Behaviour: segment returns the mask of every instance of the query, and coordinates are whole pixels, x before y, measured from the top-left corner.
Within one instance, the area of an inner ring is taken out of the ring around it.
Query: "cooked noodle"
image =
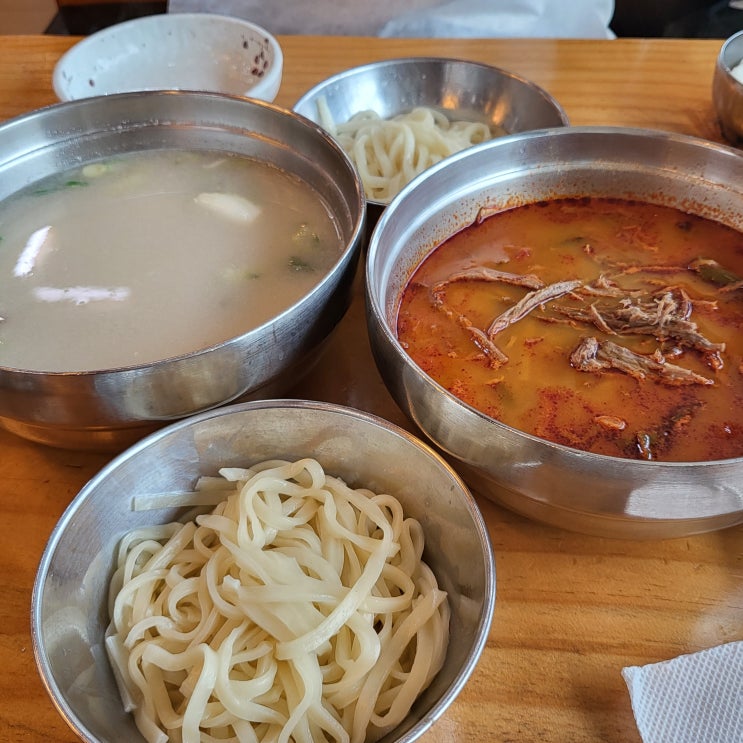
[[[317,104],[321,125],[333,135],[355,163],[364,186],[367,199],[387,203],[409,182],[424,170],[446,157],[473,145],[491,139],[495,134],[488,125],[480,122],[451,120],[441,112],[429,107],[416,107],[411,111],[385,120],[372,110],[359,112],[346,122],[335,122],[326,101],[321,98]]]
[[[317,460],[305,459],[296,462],[268,461],[249,469],[222,469],[222,483],[206,477],[203,488],[224,487],[225,499],[211,511],[189,522],[135,530],[121,540],[110,590],[110,623],[105,641],[124,702],[147,741],[270,741],[304,743],[376,740],[400,722],[443,664],[448,640],[449,608],[446,596],[422,558],[423,536],[420,522],[405,516],[396,497],[353,488],[325,473]]]

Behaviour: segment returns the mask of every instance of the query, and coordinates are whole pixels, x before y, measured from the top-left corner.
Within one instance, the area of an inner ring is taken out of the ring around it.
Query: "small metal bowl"
[[[733,73],[733,68],[743,61],[743,30],[726,39],[723,44],[717,58],[713,75],[712,95],[714,107],[717,115],[723,136],[733,145],[743,144],[743,75],[739,80]]]
[[[438,109],[453,118],[482,122],[511,134],[530,130],[569,125],[568,117],[559,103],[548,93],[534,83],[513,73],[490,65],[461,59],[408,57],[380,61],[346,70],[323,81],[306,92],[294,105],[293,110],[317,123],[321,123],[317,102],[323,98],[334,121],[345,122],[358,112],[372,109],[384,119],[407,112],[419,105]],[[374,223],[385,206],[382,202],[367,199],[369,210],[369,227]]]
[[[341,246],[337,260],[311,290],[276,317],[229,340],[207,348],[195,348],[190,353],[145,364],[89,371],[47,372],[0,366],[0,425],[28,439],[65,448],[119,451],[145,434],[172,421],[228,402],[280,395],[316,360],[324,341],[348,309],[364,236],[365,204],[358,173],[340,147],[323,130],[291,112],[260,101],[211,93],[152,91],[80,99],[32,112],[0,125],[0,200],[41,179],[96,160],[134,152],[169,149],[218,152],[248,156],[284,170],[321,194],[337,222]]]
[[[462,402],[413,362],[397,338],[397,313],[402,292],[413,272],[425,257],[448,237],[475,221],[482,205],[497,210],[559,197],[604,196],[669,204],[743,230],[743,156],[734,149],[693,138],[661,132],[616,128],[569,127],[504,137],[466,150],[434,166],[403,190],[382,215],[369,243],[366,267],[367,317],[371,344],[378,367],[393,398],[419,429],[447,455],[474,491],[531,518],[571,530],[603,536],[640,539],[677,537],[743,524],[743,458],[693,463],[630,460],[595,454],[552,443],[509,427]]]
[[[443,714],[469,678],[485,646],[492,619],[495,597],[495,566],[489,536],[478,507],[463,482],[432,449],[408,433],[376,417],[344,407],[314,402],[275,400],[230,406],[185,420],[157,432],[117,457],[86,485],[68,507],[51,536],[39,566],[32,597],[32,635],[36,664],[50,697],[69,726],[87,743],[133,743],[142,739],[131,716],[125,712],[102,644],[108,623],[107,596],[116,546],[122,535],[137,527],[176,520],[184,509],[134,511],[131,496],[190,490],[199,476],[213,474],[222,466],[243,466],[274,457],[292,459],[316,457],[326,471],[344,479],[350,485],[393,494],[401,502],[406,513],[422,522],[426,541],[424,557],[448,594],[451,610],[451,634],[444,665],[402,723],[379,743],[410,743],[418,738]]]

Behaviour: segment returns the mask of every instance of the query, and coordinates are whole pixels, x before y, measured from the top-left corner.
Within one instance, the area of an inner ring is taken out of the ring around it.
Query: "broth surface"
[[[614,199],[586,198],[541,202],[494,214],[456,234],[433,251],[416,270],[402,296],[397,327],[399,340],[414,361],[430,376],[463,401],[510,426],[563,445],[607,455],[665,461],[706,461],[743,456],[743,234],[724,225],[668,207]]]
[[[343,248],[339,228],[322,197],[299,179],[268,164],[245,157],[208,152],[160,151],[128,155],[86,166],[37,184],[0,203],[0,366],[43,371],[84,371],[142,364],[199,350],[245,333],[281,313],[313,288],[341,255]]]

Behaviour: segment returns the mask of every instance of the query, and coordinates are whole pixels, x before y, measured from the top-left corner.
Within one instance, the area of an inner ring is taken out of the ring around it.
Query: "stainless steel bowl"
[[[53,703],[76,734],[89,743],[131,743],[142,740],[130,715],[124,711],[102,642],[108,621],[107,596],[115,547],[122,535],[136,527],[175,520],[182,514],[176,509],[133,511],[131,496],[190,490],[200,475],[213,474],[223,465],[245,466],[263,459],[316,457],[327,471],[346,480],[353,488],[362,486],[397,496],[407,513],[422,522],[426,540],[425,558],[448,594],[452,611],[451,636],[443,668],[400,726],[383,738],[384,743],[415,741],[442,715],[470,677],[488,637],[495,602],[495,566],[489,536],[476,503],[454,471],[427,445],[388,422],[348,408],[320,403],[280,400],[228,406],[179,422],[149,436],[116,458],[86,485],[68,507],[51,536],[39,567],[32,597],[32,635],[36,664]]]
[[[685,136],[634,129],[572,127],[508,137],[480,145],[453,157],[423,174],[394,200],[377,223],[368,250],[366,275],[369,333],[377,364],[391,394],[408,416],[451,460],[474,490],[524,515],[569,529],[605,536],[633,538],[671,538],[743,523],[743,459],[695,463],[666,463],[628,460],[592,454],[547,442],[504,425],[466,405],[426,375],[407,355],[395,336],[399,298],[413,270],[429,252],[450,235],[474,221],[481,205],[503,208],[556,197],[590,195],[632,198],[682,207],[686,211],[715,219],[738,229],[743,228],[743,156],[736,150]]]
[[[720,125],[723,136],[734,145],[739,145],[743,143],[743,83],[734,76],[732,72],[733,68],[743,60],[743,30],[726,39],[723,44],[717,57],[713,75],[712,96],[714,106]]]
[[[568,117],[559,103],[546,91],[532,82],[511,72],[486,64],[467,60],[430,57],[409,57],[379,61],[346,70],[323,81],[309,90],[295,103],[292,110],[320,124],[318,101],[323,98],[335,122],[345,122],[358,112],[371,109],[384,118],[407,112],[416,106],[429,106],[466,120],[479,121],[511,133],[568,125]],[[369,222],[372,226],[386,204],[369,199]]]
[[[324,340],[345,313],[364,235],[365,207],[363,188],[351,161],[322,129],[290,112],[258,101],[207,93],[175,92],[143,92],[84,99],[35,111],[0,126],[0,200],[42,178],[95,159],[131,152],[165,148],[222,151],[255,157],[295,174],[323,194],[336,218],[345,248],[334,265],[310,293],[272,320],[229,341],[182,356],[139,366],[80,373],[45,373],[0,367],[0,426],[29,439],[62,447],[119,450],[164,423],[232,401],[278,394],[312,362]]]

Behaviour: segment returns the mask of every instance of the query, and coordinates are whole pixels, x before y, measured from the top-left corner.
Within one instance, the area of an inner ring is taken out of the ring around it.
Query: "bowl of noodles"
[[[627,128],[569,127],[513,135],[481,144],[439,163],[403,190],[380,217],[369,244],[366,265],[367,319],[373,353],[391,395],[423,433],[447,455],[472,489],[522,514],[559,527],[606,537],[645,539],[677,537],[743,524],[743,430],[740,413],[743,398],[743,156],[731,147],[664,132]]]
[[[489,536],[474,498],[450,466],[423,442],[392,424],[353,409],[318,402],[275,400],[243,403],[200,414],[156,432],[114,459],[78,493],[54,529],[39,566],[32,599],[32,638],[39,673],[60,714],[80,738],[91,743],[215,739],[412,742],[436,722],[470,677],[487,640],[495,601],[495,567]]]
[[[491,65],[462,59],[429,57],[406,57],[380,61],[345,70],[321,82],[303,94],[293,107],[296,112],[320,124],[339,141],[359,169],[372,217],[377,216],[403,186],[428,167],[461,150],[488,139],[529,130],[569,125],[568,118],[562,107],[548,92],[529,80],[511,72]]]

